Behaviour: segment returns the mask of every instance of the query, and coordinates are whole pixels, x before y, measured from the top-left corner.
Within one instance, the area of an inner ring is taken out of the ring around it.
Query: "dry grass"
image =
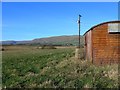
[[[91,63],[91,61],[87,61],[83,58],[79,59],[75,59],[74,54],[75,56],[75,48],[67,48],[47,49],[37,49],[34,47],[27,47],[23,46],[23,47],[18,46],[18,48],[13,46],[9,47],[5,47],[7,48],[7,51],[3,52],[3,87],[11,87],[9,88],[15,87],[22,88],[20,87],[39,88],[86,88],[118,88],[118,66],[117,64],[101,66],[96,66]],[[84,49],[81,49],[81,51],[80,56],[83,53]]]

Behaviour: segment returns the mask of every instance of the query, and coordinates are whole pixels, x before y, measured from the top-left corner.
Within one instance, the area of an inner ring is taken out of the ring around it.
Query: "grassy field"
[[[90,61],[82,60],[78,60],[74,58],[74,54],[75,48],[73,47],[65,47],[54,49],[39,49],[34,46],[5,46],[5,51],[2,51],[2,82],[4,89],[5,87],[10,88],[22,88],[20,87],[29,88],[118,88],[118,65],[114,64],[110,66],[111,65],[101,66],[96,66],[91,64]]]

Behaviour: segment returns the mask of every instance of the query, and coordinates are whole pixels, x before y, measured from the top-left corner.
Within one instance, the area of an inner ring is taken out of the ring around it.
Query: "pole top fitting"
[[[79,13],[79,17],[83,17],[80,15]]]

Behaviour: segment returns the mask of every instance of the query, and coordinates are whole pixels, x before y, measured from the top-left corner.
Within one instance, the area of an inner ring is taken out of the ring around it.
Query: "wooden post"
[[[79,49],[80,47],[80,19],[81,15],[79,15],[78,20],[78,24],[79,36]]]
[[[79,15],[77,23],[78,23],[78,27],[79,35],[79,43],[78,47],[76,47],[75,53],[75,57],[76,59],[80,59],[80,19],[81,15]]]

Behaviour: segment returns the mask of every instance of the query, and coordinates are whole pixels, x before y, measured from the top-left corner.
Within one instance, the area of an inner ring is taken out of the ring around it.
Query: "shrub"
[[[56,47],[51,45],[49,46],[44,45],[44,46],[41,47],[41,49],[56,49]]]
[[[1,48],[0,51],[5,51],[5,49],[3,48]]]

